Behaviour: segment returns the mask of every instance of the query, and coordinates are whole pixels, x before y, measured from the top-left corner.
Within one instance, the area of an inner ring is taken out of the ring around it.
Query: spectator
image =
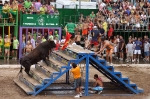
[[[85,19],[84,22],[82,26],[82,36],[87,36],[88,32],[88,26],[89,28],[87,21]]]
[[[23,4],[25,8],[26,9],[30,9],[32,5],[32,2],[30,0],[26,0]]]
[[[0,55],[2,55],[2,50],[3,40],[1,34],[0,36]]]
[[[2,6],[2,11],[4,20],[4,24],[7,23],[8,16],[9,10],[9,6],[7,2],[5,2],[3,8]]]
[[[55,39],[54,38],[51,31],[49,33],[49,39],[51,40]]]
[[[46,13],[47,9],[46,10],[45,5],[42,5],[40,8],[40,14],[44,15]]]
[[[66,24],[68,25],[64,26],[66,27],[66,32],[69,32],[71,35],[71,40],[75,41],[74,40],[75,36],[75,30],[77,26],[76,27],[76,23],[75,25],[70,19],[70,22]]]
[[[9,36],[7,34],[4,39],[4,43],[5,51],[4,60],[5,60],[7,56],[7,61],[9,61],[10,51],[10,47],[11,41]]]
[[[30,41],[34,50],[35,46],[36,48],[36,42],[35,44],[34,36],[31,36],[31,41]]]
[[[33,47],[30,41],[27,41],[27,44],[25,48],[25,53],[26,55],[30,53],[33,49]]]
[[[122,55],[124,54],[123,51],[125,44],[125,42],[122,36],[120,36],[119,38],[119,42],[118,49],[119,47],[120,60],[122,61],[124,56]]]
[[[91,15],[90,13],[90,18],[93,20],[95,17],[94,11],[92,11]]]
[[[128,43],[126,46],[126,51],[127,57],[126,62],[134,61],[133,60],[133,55],[134,49],[134,45],[130,39]]]
[[[55,50],[59,50],[60,44],[60,42],[57,38],[56,43],[56,45]]]
[[[150,50],[150,44],[147,39],[146,41],[145,39],[144,48],[144,52],[145,58],[142,60],[147,61],[149,62],[149,58],[150,54],[149,56]]]
[[[42,37],[42,43],[46,41],[46,39],[44,35]]]
[[[114,32],[112,25],[109,26],[108,34],[106,35],[108,35],[108,39],[110,39],[113,35],[113,30]]]
[[[17,60],[17,57],[19,44],[18,38],[17,40],[15,36],[13,39],[13,59]]]
[[[66,38],[65,40],[65,36],[62,36],[62,38],[60,42],[60,45],[64,45]]]
[[[39,12],[40,10],[41,5],[42,6],[41,2],[38,1],[40,0],[38,0],[34,3],[36,4],[34,5],[37,11]]]
[[[75,43],[78,45],[80,45],[81,40],[81,36],[79,31],[76,36],[75,34]]]
[[[133,62],[135,62],[137,60],[137,62],[139,62],[139,59],[141,54],[141,47],[142,47],[142,42],[140,41],[140,38],[138,38],[138,40],[134,39],[137,40],[135,41],[134,60]],[[136,58],[138,58],[136,59]],[[136,57],[137,56],[137,57]]]

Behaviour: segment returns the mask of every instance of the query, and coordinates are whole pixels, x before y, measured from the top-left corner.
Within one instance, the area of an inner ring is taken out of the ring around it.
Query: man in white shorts
[[[142,47],[142,42],[141,42],[139,37],[137,41],[135,41],[134,59],[133,62],[135,62],[136,61],[136,58],[137,58],[137,62],[139,62],[139,58],[141,54],[141,47]],[[137,57],[136,56],[137,56]]]

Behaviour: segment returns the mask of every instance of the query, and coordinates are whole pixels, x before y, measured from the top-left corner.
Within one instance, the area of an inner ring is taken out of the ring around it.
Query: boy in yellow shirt
[[[77,95],[73,97],[78,98],[80,98],[82,95],[81,90],[82,92],[81,83],[82,83],[81,80],[81,76],[80,67],[78,66],[76,65],[78,64],[72,63],[72,67],[73,67],[71,70],[72,73],[75,80],[75,86]]]

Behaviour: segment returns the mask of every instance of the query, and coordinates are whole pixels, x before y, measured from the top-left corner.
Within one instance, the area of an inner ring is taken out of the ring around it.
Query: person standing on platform
[[[73,67],[71,70],[72,73],[75,80],[75,84],[74,82],[75,86],[77,95],[73,97],[78,98],[82,97],[82,95],[81,90],[82,92],[81,84],[82,86],[81,76],[80,67],[78,66],[76,65],[78,64],[72,63],[72,67]]]
[[[18,39],[16,39],[15,35],[14,37],[13,40],[14,38],[13,43],[13,56],[15,60],[17,60],[17,56],[19,43]]]
[[[11,41],[9,36],[8,38],[8,35],[6,35],[4,41],[5,54],[4,59],[5,60],[7,56],[7,61],[9,61],[10,51],[10,45]]]
[[[36,46],[36,42],[35,44],[34,36],[31,36],[31,43],[33,47],[33,50]]]
[[[2,55],[2,50],[3,40],[1,34],[0,36],[0,55]]]
[[[73,42],[75,37],[75,30],[77,27],[75,23],[74,23],[70,20],[69,24],[68,22],[67,25],[65,27],[67,33],[68,31],[71,35],[71,41],[69,42]]]

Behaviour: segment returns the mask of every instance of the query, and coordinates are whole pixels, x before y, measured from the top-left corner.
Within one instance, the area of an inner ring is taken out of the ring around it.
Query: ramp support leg
[[[69,84],[69,72],[70,71],[66,72],[66,84]]]
[[[85,80],[86,78],[85,85],[85,96],[88,96],[89,95],[88,91],[89,83],[89,78],[88,80],[89,76],[89,54],[87,54],[86,59],[86,75],[85,73],[86,77]]]

